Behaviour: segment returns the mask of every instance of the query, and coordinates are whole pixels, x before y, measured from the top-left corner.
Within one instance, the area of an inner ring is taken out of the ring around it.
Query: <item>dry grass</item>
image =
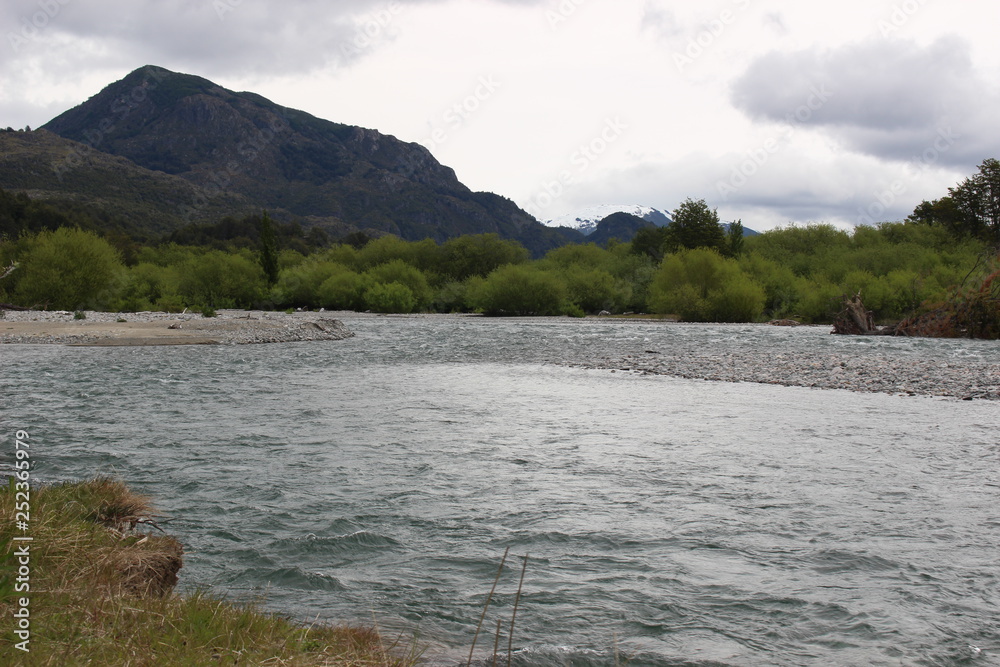
[[[135,530],[156,520],[148,499],[132,493],[123,483],[108,478],[88,482],[31,489],[31,588],[30,593],[31,631],[30,654],[16,649],[11,626],[0,628],[0,664],[35,665],[236,665],[385,667],[415,665],[417,657],[403,647],[387,644],[375,628],[303,626],[252,606],[236,605],[203,592],[183,597],[172,593],[182,561],[182,544],[168,536]],[[12,486],[0,488],[0,556],[14,550],[15,495]],[[10,624],[18,597],[9,579],[0,589],[0,623]]]

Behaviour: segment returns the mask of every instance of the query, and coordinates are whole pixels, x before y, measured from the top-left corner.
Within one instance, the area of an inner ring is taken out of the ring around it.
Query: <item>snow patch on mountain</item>
[[[652,207],[637,205],[595,205],[579,211],[575,213],[562,216],[543,222],[548,227],[566,227],[575,229],[586,235],[591,234],[596,228],[599,222],[612,214],[622,212],[634,215],[650,222],[658,226],[666,226],[671,222],[668,215]]]

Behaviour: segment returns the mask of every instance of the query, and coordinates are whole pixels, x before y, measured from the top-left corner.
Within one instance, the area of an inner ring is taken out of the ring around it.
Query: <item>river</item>
[[[12,345],[1,348],[4,429],[30,431],[37,480],[60,481],[114,474],[154,500],[187,550],[181,589],[203,587],[305,620],[369,622],[422,644],[429,664],[456,664],[465,658],[502,554],[511,551],[476,652],[491,652],[497,619],[509,624],[523,555],[529,556],[513,639],[516,665],[614,665],[691,665],[999,665],[1000,659],[1000,413],[996,402],[693,380],[577,367],[586,360],[661,345],[679,332],[705,355],[720,346],[740,344],[771,350],[837,345],[824,336],[757,326],[740,338],[738,328],[544,319],[345,317],[357,337],[344,341],[245,346],[110,348]],[[898,354],[1000,360],[997,346],[971,341],[899,342]]]

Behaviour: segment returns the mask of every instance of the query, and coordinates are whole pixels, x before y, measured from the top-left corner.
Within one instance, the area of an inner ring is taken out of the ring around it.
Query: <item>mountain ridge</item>
[[[257,93],[231,91],[204,78],[149,65],[139,68],[43,125],[42,129],[101,152],[127,159],[144,169],[184,179],[196,188],[182,208],[182,224],[202,217],[206,209],[218,206],[225,197],[247,201],[248,206],[272,210],[277,218],[294,218],[338,236],[354,231],[390,232],[410,241],[431,238],[439,242],[461,234],[492,233],[521,242],[536,255],[575,239],[564,231],[547,228],[508,199],[492,193],[471,191],[424,147],[369,129],[337,123],[273,103]]]
[[[573,213],[564,215],[542,222],[547,226],[557,228],[559,227],[573,229],[588,236],[596,231],[599,223],[604,219],[617,213],[625,213],[642,219],[657,226],[668,226],[671,221],[670,216],[655,208],[641,205],[629,205],[605,204],[590,206],[579,210]]]

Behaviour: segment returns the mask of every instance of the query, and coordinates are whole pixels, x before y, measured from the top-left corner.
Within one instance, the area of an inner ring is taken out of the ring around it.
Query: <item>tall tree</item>
[[[725,234],[719,221],[719,217],[716,209],[710,209],[704,199],[694,200],[687,198],[673,213],[673,221],[668,228],[667,246],[671,250],[675,251],[683,248],[692,249],[701,247],[714,249],[721,253],[728,252]]]
[[[664,252],[664,247],[667,243],[670,234],[669,227],[660,227],[651,226],[641,228],[636,232],[631,242],[631,253],[638,255],[643,254],[651,258],[654,262],[658,263],[663,260]]]
[[[991,158],[984,161],[980,167],[978,173],[968,178],[953,188],[949,188],[949,195],[931,202],[925,201],[918,205],[908,219],[911,222],[941,225],[957,236],[969,235],[983,240],[995,246],[1000,246],[1000,161]]]
[[[277,239],[274,227],[266,209],[263,214],[260,226],[260,240],[259,261],[264,273],[267,284],[270,288],[277,283],[279,272]]]
[[[949,189],[949,193],[973,229],[976,235],[994,245],[1000,244],[1000,162],[996,159],[986,159],[979,168],[979,172],[961,183],[957,188]]]
[[[741,219],[730,223],[727,235],[727,242],[728,250],[727,254],[732,257],[737,257],[742,253],[744,246],[744,230]]]

